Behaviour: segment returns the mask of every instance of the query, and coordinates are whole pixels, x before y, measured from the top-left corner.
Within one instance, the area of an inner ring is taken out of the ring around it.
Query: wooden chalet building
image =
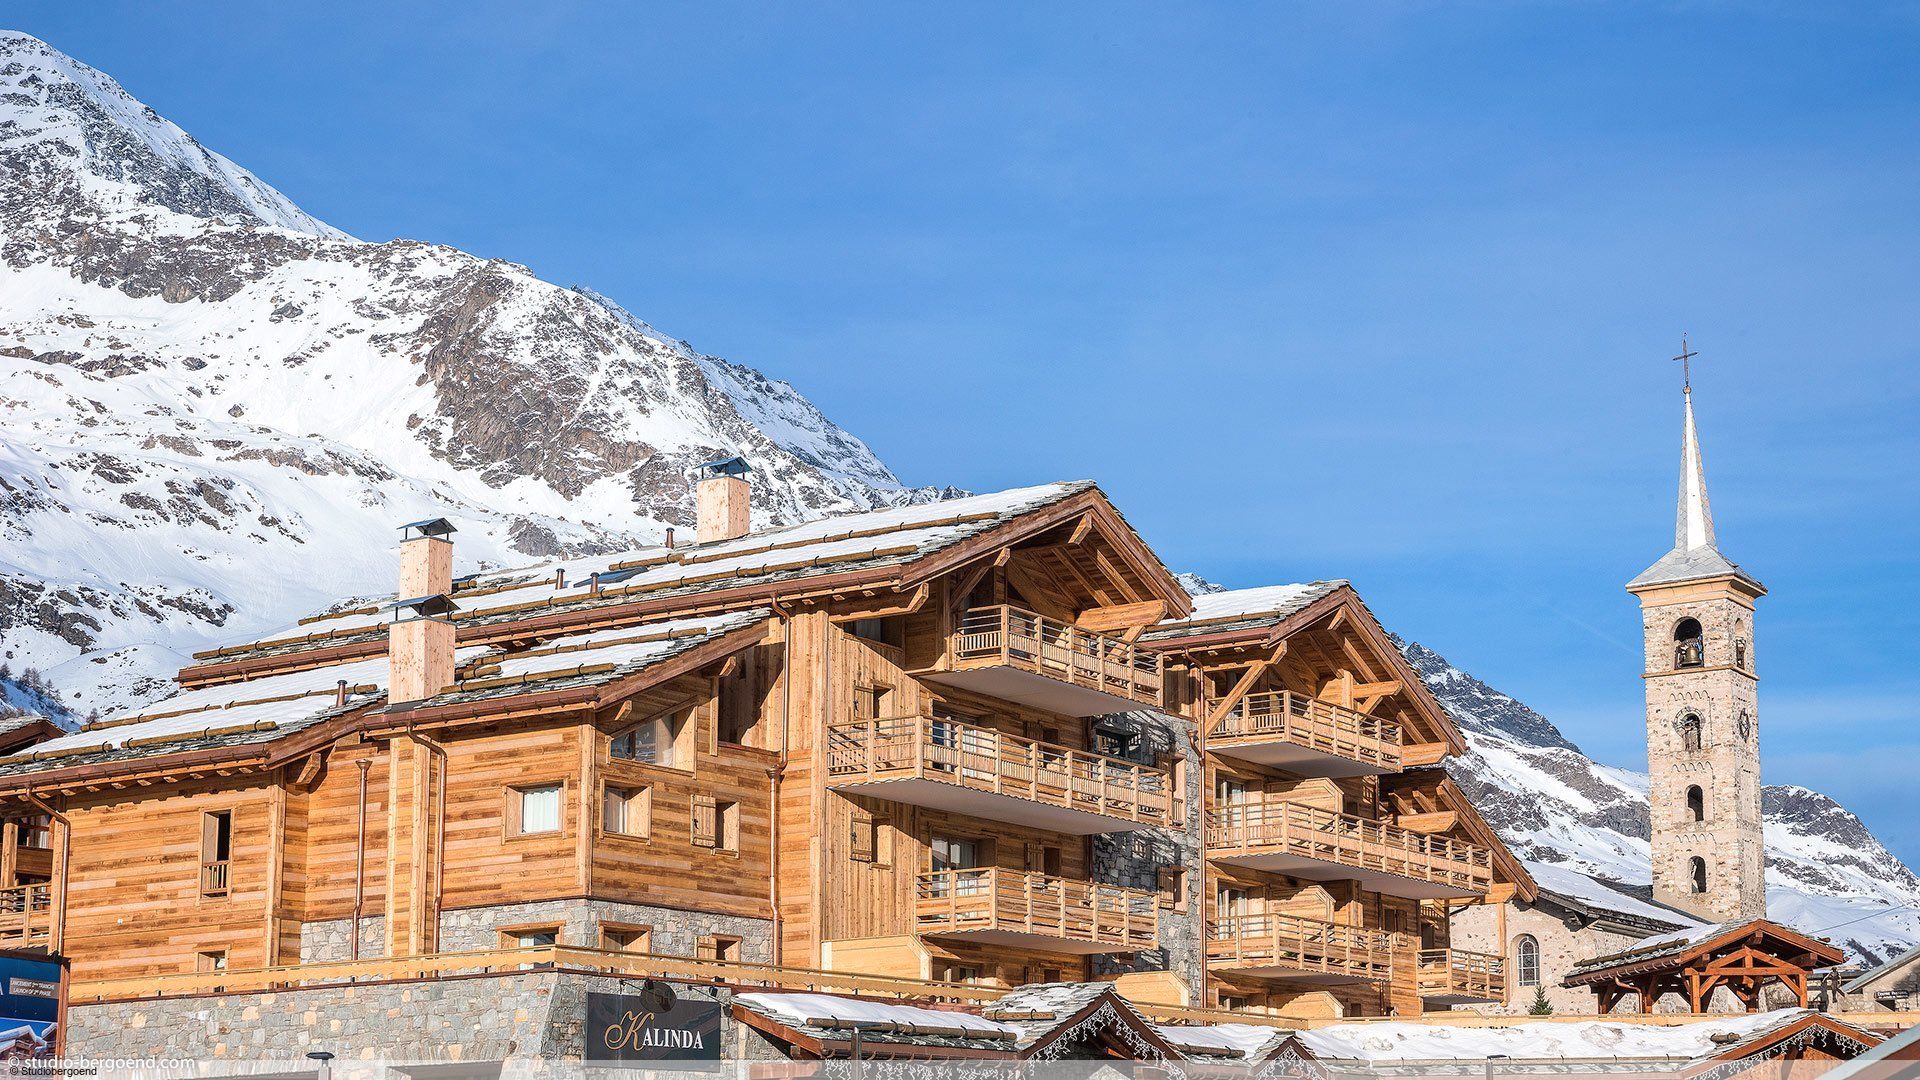
[[[698,541],[543,569],[454,577],[452,526],[424,521],[402,532],[396,598],[341,606],[261,639],[197,655],[170,699],[0,757],[0,802],[7,814],[0,947],[46,948],[70,956],[76,985],[551,944],[996,986],[1105,981],[1137,1001],[1378,1016],[1502,994],[1500,959],[1449,950],[1446,908],[1531,891],[1531,882],[1437,766],[1462,740],[1350,586],[1338,581],[1191,598],[1093,484],[1061,483],[750,533],[743,470],[731,467],[700,482]]]

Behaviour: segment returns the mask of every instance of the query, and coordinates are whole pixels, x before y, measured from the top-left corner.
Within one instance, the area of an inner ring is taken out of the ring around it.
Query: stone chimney
[[[730,540],[750,532],[749,483],[746,478],[749,468],[745,461],[736,456],[707,463],[698,468],[699,479],[696,488],[696,541],[702,543]]]
[[[394,617],[389,629],[389,675],[388,700],[389,706],[419,701],[432,697],[454,681],[454,639],[451,562],[453,526],[442,518],[402,526],[398,599],[389,609]]]

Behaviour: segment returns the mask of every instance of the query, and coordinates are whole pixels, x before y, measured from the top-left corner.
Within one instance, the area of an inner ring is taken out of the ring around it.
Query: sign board
[[[643,1063],[672,1062],[676,1068],[700,1068],[702,1062],[717,1064],[721,1056],[723,1006],[719,1002],[704,998],[676,997],[666,1001],[655,995],[639,995],[588,993],[585,1058],[592,1063]]]
[[[55,1054],[62,1000],[63,962],[61,958],[39,954],[8,951],[0,953],[0,1060],[47,1057]]]

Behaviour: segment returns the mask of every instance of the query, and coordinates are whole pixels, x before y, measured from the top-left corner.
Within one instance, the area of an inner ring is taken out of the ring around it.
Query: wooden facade
[[[1460,749],[1459,736],[1349,587],[1339,585],[1296,612],[1209,621],[1096,488],[1058,484],[1017,502],[993,496],[647,552],[604,563],[583,583],[553,570],[448,581],[455,656],[406,654],[407,663],[455,665],[420,701],[387,701],[378,663],[422,632],[390,630],[370,608],[337,611],[265,640],[209,652],[180,673],[180,699],[0,760],[0,796],[8,815],[0,876],[0,944],[62,950],[82,983],[452,952],[491,932],[490,947],[654,948],[645,910],[735,920],[741,931],[703,935],[699,958],[993,986],[1102,978],[1159,1003],[1331,1015],[1413,1014],[1485,973],[1446,957],[1446,907],[1532,886],[1431,764]],[[1139,832],[1200,853],[1118,881],[1102,869],[1106,839]],[[1145,716],[1155,739],[1127,739],[1105,717]],[[1192,970],[1151,961],[1192,948]],[[584,933],[566,906],[590,909]]]

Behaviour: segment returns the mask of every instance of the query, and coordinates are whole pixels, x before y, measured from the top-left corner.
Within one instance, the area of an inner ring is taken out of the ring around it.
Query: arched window
[[[1516,984],[1521,987],[1534,987],[1540,985],[1540,948],[1537,939],[1531,935],[1521,935],[1515,939],[1514,951],[1516,978]]]
[[[1682,747],[1686,751],[1697,751],[1703,749],[1703,735],[1701,718],[1697,714],[1689,713],[1682,717],[1678,723]]]
[[[1734,642],[1735,666],[1741,670],[1746,670],[1748,666],[1748,643],[1743,635],[1742,637],[1736,637]]]
[[[1691,820],[1695,822],[1704,822],[1706,814],[1704,790],[1697,785],[1687,787],[1686,798],[1688,812]]]
[[[1673,633],[1675,644],[1675,659],[1674,663],[1676,668],[1704,666],[1704,644],[1702,626],[1696,619],[1689,617],[1681,620],[1676,624]]]
[[[1700,857],[1692,857],[1689,862],[1692,893],[1703,894],[1707,892],[1707,868],[1705,860]]]

